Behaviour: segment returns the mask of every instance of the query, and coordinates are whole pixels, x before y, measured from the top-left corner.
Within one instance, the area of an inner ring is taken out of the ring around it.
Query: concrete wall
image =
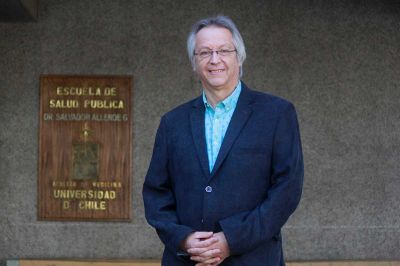
[[[185,39],[192,23],[201,17],[222,13],[232,17],[241,31],[247,46],[248,58],[244,65],[244,80],[249,86],[287,98],[296,105],[301,126],[305,160],[305,180],[303,197],[299,208],[284,229],[285,252],[288,260],[400,259],[400,103],[400,8],[394,1],[290,1],[224,0],[186,1],[125,0],[107,1],[75,0],[71,1],[42,0],[39,4],[39,17],[37,23],[0,23],[0,266],[8,258],[160,258],[162,247],[154,231],[145,223],[141,193],[141,188],[150,158],[155,132],[161,115],[173,107],[198,95],[200,91],[199,83],[192,73],[185,51]],[[37,191],[39,74],[134,74],[134,104],[133,221],[129,223],[57,222],[37,222]]]

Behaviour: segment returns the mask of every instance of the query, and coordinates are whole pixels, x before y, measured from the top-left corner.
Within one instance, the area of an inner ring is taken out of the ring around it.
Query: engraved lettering
[[[83,190],[61,189],[54,189],[53,192],[53,197],[57,199],[85,199],[104,200],[102,199],[111,200],[115,200],[116,198],[116,191],[112,190]]]
[[[60,121],[86,121],[90,120],[91,116],[89,113],[56,113],[55,116],[55,120]]]
[[[79,106],[79,102],[76,100],[66,100],[62,99],[62,100],[51,99],[49,102],[49,107],[52,108],[78,108]]]
[[[99,109],[123,109],[124,107],[124,102],[121,100],[84,100],[84,108]]]
[[[80,201],[79,204],[79,208],[85,210],[99,210],[103,211],[106,210],[106,202],[104,201]]]
[[[63,201],[63,209],[69,209],[70,207],[70,202],[68,201]]]
[[[70,96],[68,95],[77,96],[100,96],[102,95],[102,91],[101,88],[83,87],[57,87],[57,95],[64,96]]]
[[[109,96],[116,96],[116,88],[107,88],[107,86],[104,90],[104,95]]]
[[[43,115],[43,119],[46,121],[54,120],[53,119],[53,114],[51,113],[44,113]]]
[[[92,114],[91,119],[93,121],[110,121],[117,122],[122,121],[122,115],[120,114]]]

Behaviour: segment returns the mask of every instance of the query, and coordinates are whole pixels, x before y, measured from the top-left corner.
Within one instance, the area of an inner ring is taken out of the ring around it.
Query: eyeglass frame
[[[220,57],[224,57],[228,56],[232,53],[238,51],[235,49],[232,50],[224,49],[213,50],[210,49],[206,51],[194,52],[194,54],[195,56],[199,56],[200,59],[204,59],[211,58],[214,53],[215,53]],[[206,53],[205,55],[201,55],[201,53]]]

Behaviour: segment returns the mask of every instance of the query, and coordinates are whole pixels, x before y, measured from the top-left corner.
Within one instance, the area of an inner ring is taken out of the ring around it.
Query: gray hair
[[[227,29],[232,33],[233,43],[236,49],[237,53],[237,58],[239,62],[240,66],[240,78],[243,74],[242,65],[246,58],[246,54],[244,42],[241,35],[233,21],[229,18],[225,16],[219,15],[217,16],[204,19],[200,20],[194,24],[190,33],[187,40],[187,50],[190,61],[194,70],[195,70],[195,54],[194,56],[196,43],[195,37],[198,32],[202,29],[207,27],[212,26],[222,27]]]

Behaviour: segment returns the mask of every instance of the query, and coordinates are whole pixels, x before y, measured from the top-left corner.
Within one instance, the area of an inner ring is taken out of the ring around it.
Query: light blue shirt
[[[212,171],[222,143],[227,129],[234,111],[236,107],[237,103],[241,90],[241,83],[240,80],[234,91],[225,99],[217,104],[214,109],[208,102],[204,90],[203,93],[203,101],[205,105],[205,132],[210,173]]]

